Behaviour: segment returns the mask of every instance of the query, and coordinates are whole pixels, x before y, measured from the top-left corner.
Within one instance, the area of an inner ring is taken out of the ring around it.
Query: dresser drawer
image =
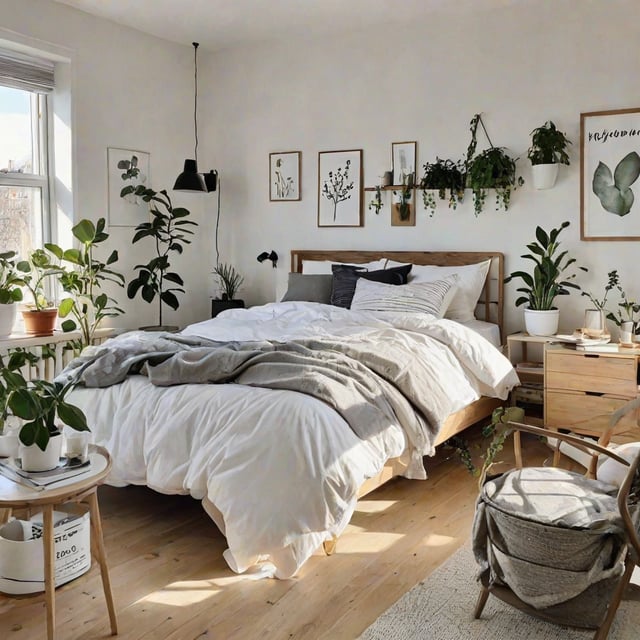
[[[545,393],[545,426],[560,428],[575,429],[581,433],[599,436],[608,426],[611,414],[629,401],[631,397],[623,397],[609,394],[597,395],[576,391],[560,391],[547,389]],[[638,423],[638,411],[634,410],[623,417],[616,426],[614,433],[635,427]]]
[[[636,358],[623,358],[603,357],[598,354],[578,354],[570,352],[549,350],[546,354],[545,369],[545,384],[548,388],[557,389],[567,389],[579,391],[588,391],[630,397],[636,397],[638,390]]]

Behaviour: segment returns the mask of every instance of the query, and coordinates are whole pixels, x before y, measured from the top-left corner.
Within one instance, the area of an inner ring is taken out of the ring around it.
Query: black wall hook
[[[271,252],[264,251],[257,256],[257,260],[262,263],[266,260],[270,260],[272,263],[272,267],[275,268],[277,267],[278,255],[273,249]]]

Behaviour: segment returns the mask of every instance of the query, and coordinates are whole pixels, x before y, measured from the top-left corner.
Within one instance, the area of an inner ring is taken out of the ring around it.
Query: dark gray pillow
[[[332,284],[333,276],[330,274],[313,274],[289,273],[288,286],[287,291],[281,301],[299,301],[316,302],[326,304],[330,304],[331,300]]]
[[[409,264],[387,269],[368,271],[357,267],[346,265],[332,265],[333,277],[331,296],[331,305],[350,308],[351,302],[354,295],[357,281],[360,278],[384,283],[397,285],[406,284],[408,279],[408,275],[412,267],[411,263]]]

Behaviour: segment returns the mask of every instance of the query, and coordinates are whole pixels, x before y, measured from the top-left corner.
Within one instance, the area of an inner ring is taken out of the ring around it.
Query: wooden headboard
[[[420,265],[457,266],[479,263],[490,258],[491,263],[486,282],[479,300],[475,316],[479,319],[499,325],[501,340],[503,336],[503,325],[504,303],[503,295],[504,265],[504,257],[502,253],[494,252],[469,252],[445,251],[441,252],[419,251],[376,251],[326,250],[291,250],[291,272],[302,272],[302,264],[304,260],[317,261],[327,260],[337,262],[358,264],[385,258],[398,262]]]

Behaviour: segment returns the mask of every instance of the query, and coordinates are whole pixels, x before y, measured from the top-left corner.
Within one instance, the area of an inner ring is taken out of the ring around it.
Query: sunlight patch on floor
[[[455,537],[439,535],[440,534],[430,534],[424,538],[424,541],[427,546],[434,547],[440,547],[450,545],[457,540]]]
[[[378,513],[386,510],[398,503],[398,500],[372,500],[360,499],[357,504],[356,511],[366,513]]]
[[[170,584],[158,591],[149,594],[137,601],[137,603],[151,603],[174,606],[187,606],[201,602],[217,594],[222,586],[221,582],[225,581],[229,582],[237,580],[239,578],[229,578],[227,579],[202,580],[178,581]]]
[[[361,554],[366,553],[378,553],[386,550],[390,548],[406,535],[402,533],[368,532],[360,531],[354,536],[349,535],[338,538],[337,549],[337,553],[357,553]]]

